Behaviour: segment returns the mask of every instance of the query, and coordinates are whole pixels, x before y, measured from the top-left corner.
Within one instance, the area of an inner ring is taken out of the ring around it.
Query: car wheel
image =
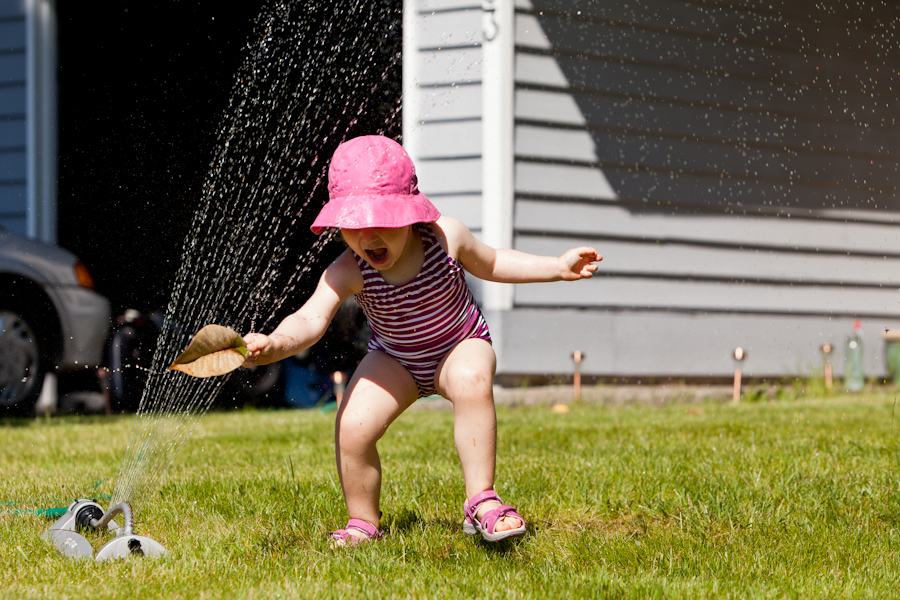
[[[32,412],[42,387],[46,370],[43,363],[40,338],[35,334],[35,330],[24,316],[11,310],[0,308],[0,414],[26,414]]]

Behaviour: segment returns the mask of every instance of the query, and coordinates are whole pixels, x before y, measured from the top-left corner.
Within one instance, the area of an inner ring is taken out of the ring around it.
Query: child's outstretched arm
[[[449,252],[457,258],[470,273],[484,280],[508,283],[548,282],[564,280],[571,281],[592,277],[599,267],[595,263],[603,259],[592,247],[581,247],[570,249],[559,257],[540,256],[509,249],[495,249],[481,242],[460,222],[448,217],[442,217],[438,223],[446,238]]]
[[[348,263],[345,252],[325,270],[313,294],[299,310],[285,318],[271,334],[251,333],[244,336],[248,351],[244,367],[268,364],[292,356],[313,345],[322,337],[342,302],[351,294],[362,289],[362,278],[358,267],[351,257]]]

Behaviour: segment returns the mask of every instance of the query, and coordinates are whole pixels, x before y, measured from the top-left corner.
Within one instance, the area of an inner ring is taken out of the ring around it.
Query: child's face
[[[377,270],[384,271],[391,269],[403,255],[409,245],[411,237],[411,225],[399,228],[341,229],[342,237],[349,247],[358,255],[365,259],[367,263]]]

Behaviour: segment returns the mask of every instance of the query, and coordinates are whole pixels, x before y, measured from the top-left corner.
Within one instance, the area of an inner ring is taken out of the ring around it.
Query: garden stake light
[[[830,342],[822,345],[820,349],[823,355],[824,367],[825,385],[827,389],[831,389],[833,385],[833,369],[831,361],[831,355],[834,349]]]
[[[576,350],[573,354],[572,357],[574,364],[573,388],[574,398],[576,400],[581,396],[581,364],[585,357],[585,355],[580,351]]]
[[[581,397],[581,364],[585,356],[581,351],[575,351],[572,355],[572,359],[574,363],[573,388],[573,400],[576,401]],[[565,413],[569,411],[569,406],[562,402],[557,402],[552,406],[552,410],[557,413]]]
[[[737,404],[740,400],[742,372],[740,364],[746,359],[747,355],[746,351],[739,347],[734,350],[733,355],[735,362],[735,367],[733,391],[733,403]]]
[[[332,373],[332,381],[334,385],[333,387],[337,405],[340,407],[346,387],[346,375],[341,371],[336,371]]]

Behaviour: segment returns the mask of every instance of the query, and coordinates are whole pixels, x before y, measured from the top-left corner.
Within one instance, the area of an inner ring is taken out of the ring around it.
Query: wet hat
[[[401,227],[421,222],[434,222],[440,217],[440,213],[428,199],[418,190],[415,169],[411,159],[399,143],[382,136],[361,136],[342,143],[335,152],[329,168],[328,179],[329,202],[322,208],[311,227],[314,234],[320,234],[328,227],[359,229],[374,227]]]

